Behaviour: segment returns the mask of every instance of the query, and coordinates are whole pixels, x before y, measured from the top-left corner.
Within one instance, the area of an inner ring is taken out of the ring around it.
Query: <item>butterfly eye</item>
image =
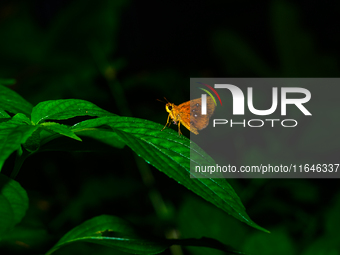
[[[172,106],[168,106],[168,109],[171,110],[172,110]]]

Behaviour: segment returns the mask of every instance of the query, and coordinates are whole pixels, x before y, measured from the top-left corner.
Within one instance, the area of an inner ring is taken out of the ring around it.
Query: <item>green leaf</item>
[[[19,113],[15,115],[15,117],[14,115],[12,119],[16,121],[26,123],[26,124],[31,125],[31,121],[30,120],[26,115],[22,113]]]
[[[37,151],[40,147],[41,140],[40,137],[40,132],[43,130],[39,128],[37,129],[36,129],[26,141],[23,145],[24,147],[27,151],[32,153]]]
[[[62,246],[76,242],[82,241],[94,243],[107,246],[126,252],[136,254],[156,254],[165,250],[169,246],[157,242],[138,237],[128,223],[121,219],[113,216],[103,215],[91,219],[76,227],[63,236],[57,244],[49,251],[45,254],[47,255],[51,254]]]
[[[77,133],[80,136],[90,137],[97,140],[109,145],[113,147],[119,148],[123,148],[125,145],[125,144],[115,132],[112,132],[112,130],[96,128],[92,128],[91,130],[86,129],[82,130],[78,130]]]
[[[111,154],[116,152],[115,148],[123,148],[125,145],[125,143],[121,142],[117,139],[117,135],[113,132],[105,131],[101,131],[99,128],[97,132],[95,129],[93,131],[85,132],[80,132],[76,134],[81,137],[82,141],[80,144],[79,141],[69,139],[64,136],[57,139],[54,139],[58,137],[54,135],[45,136],[41,136],[41,141],[39,151],[57,151],[80,152],[90,152],[107,153]]]
[[[28,199],[26,191],[21,187],[19,183],[13,180],[2,174],[0,174],[0,236],[7,232],[10,229],[20,222],[24,216],[28,207]]]
[[[32,111],[32,123],[37,124],[43,121],[50,120],[48,119],[57,120],[61,120],[70,118],[78,116],[110,116],[115,115],[102,109],[90,102],[84,100],[76,99],[66,99],[62,100],[51,100],[42,102],[35,106]]]
[[[39,125],[44,129],[66,136],[79,141],[82,141],[68,126],[53,122],[46,122]]]
[[[28,116],[30,116],[32,109],[32,105],[15,92],[8,88],[0,85],[0,109],[2,109],[11,113],[17,114],[18,113],[23,113]]]
[[[11,121],[4,122],[0,124],[0,171],[5,161],[15,150],[20,149],[20,145],[26,142],[26,141],[38,127],[25,124],[15,120],[9,120]]]
[[[141,119],[126,117],[113,116],[111,117],[104,117],[83,121],[73,126],[74,131],[97,126],[108,125],[119,135],[121,140],[123,141],[141,157],[149,163],[178,182],[239,220],[246,223],[251,226],[263,231],[268,232],[268,231],[254,223],[247,214],[243,205],[239,198],[231,186],[225,179],[200,178],[199,173],[195,174],[194,178],[190,178],[190,161],[195,162],[195,165],[214,165],[214,160],[195,144],[188,139],[183,137],[178,137],[177,133],[171,129],[167,129],[161,132],[162,125]]]
[[[140,237],[127,222],[117,217],[107,215],[103,215],[91,219],[76,227],[63,236],[56,245],[51,248],[45,255],[49,255],[65,245],[80,242],[86,242],[99,244],[125,252],[135,254],[157,254],[163,251],[167,248],[173,245],[208,247],[220,250],[224,252],[223,254],[245,254],[245,253],[235,250],[231,247],[211,238],[204,238],[197,239],[193,238],[185,239],[165,239]]]
[[[5,118],[10,118],[10,115],[7,114],[6,111],[5,111],[1,109],[0,110],[0,119]]]

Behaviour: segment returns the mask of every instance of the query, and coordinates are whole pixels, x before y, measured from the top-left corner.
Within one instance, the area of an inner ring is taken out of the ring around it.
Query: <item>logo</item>
[[[303,105],[310,101],[311,97],[310,91],[304,88],[298,87],[281,87],[280,89],[277,87],[272,87],[271,107],[268,109],[255,109],[253,102],[253,87],[247,87],[247,104],[249,112],[258,116],[268,116],[274,113],[280,105],[280,112],[281,116],[287,116],[287,105],[294,105],[306,116],[310,116],[312,115],[305,106]],[[232,116],[241,115],[245,115],[245,97],[243,91],[237,86],[230,84],[214,84],[214,88],[207,84],[199,82],[204,85],[212,91],[216,95],[222,107],[221,98],[215,89],[219,89],[223,93],[224,91],[232,94]],[[231,119],[213,119],[213,127],[220,125],[224,125],[229,123],[231,127],[238,125],[253,127],[261,127],[265,125],[265,123],[270,123],[273,128],[276,122],[280,122],[283,127],[294,127],[298,125],[297,119],[273,119],[267,118],[265,119],[252,119],[248,120],[244,119],[240,122],[236,122]],[[207,93],[201,95],[202,106],[201,111],[202,115],[207,115],[207,94],[214,99],[215,105],[217,105],[216,101],[212,93],[205,89],[199,88]],[[290,98],[289,95],[293,93],[299,94],[300,98]],[[278,94],[279,89],[280,91],[280,98]],[[281,103],[279,104],[279,98]]]

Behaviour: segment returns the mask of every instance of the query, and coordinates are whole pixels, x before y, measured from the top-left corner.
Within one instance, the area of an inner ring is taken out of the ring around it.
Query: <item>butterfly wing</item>
[[[215,108],[215,104],[213,100],[209,95],[207,98],[207,114],[202,116],[201,111],[201,98],[196,99],[189,101],[190,103],[190,126],[192,130],[189,130],[196,134],[198,134],[197,130],[201,130],[207,127],[209,123],[210,118],[214,112]]]
[[[172,119],[176,122],[176,121],[180,121],[180,123],[184,125],[188,130],[193,131],[191,130],[190,121],[190,101],[188,101],[186,102],[181,104],[177,106],[176,107],[174,110],[174,117],[176,117]]]
[[[171,110],[167,110],[171,118],[176,124],[178,120],[183,125],[192,132],[197,135],[199,130],[201,130],[207,127],[209,123],[210,118],[214,112],[215,108],[215,104],[212,98],[209,95],[207,98],[207,114],[202,116],[201,111],[201,98],[195,99],[181,104],[177,106],[171,103]]]

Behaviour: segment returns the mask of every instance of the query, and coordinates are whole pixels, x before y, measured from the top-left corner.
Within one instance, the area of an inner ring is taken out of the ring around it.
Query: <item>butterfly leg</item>
[[[180,124],[181,122],[179,120],[178,125],[178,133],[180,137],[182,134],[180,130]]]
[[[168,123],[170,127],[171,122],[169,122],[170,115],[169,113],[166,124],[165,125],[161,130],[162,132],[168,125]]]

